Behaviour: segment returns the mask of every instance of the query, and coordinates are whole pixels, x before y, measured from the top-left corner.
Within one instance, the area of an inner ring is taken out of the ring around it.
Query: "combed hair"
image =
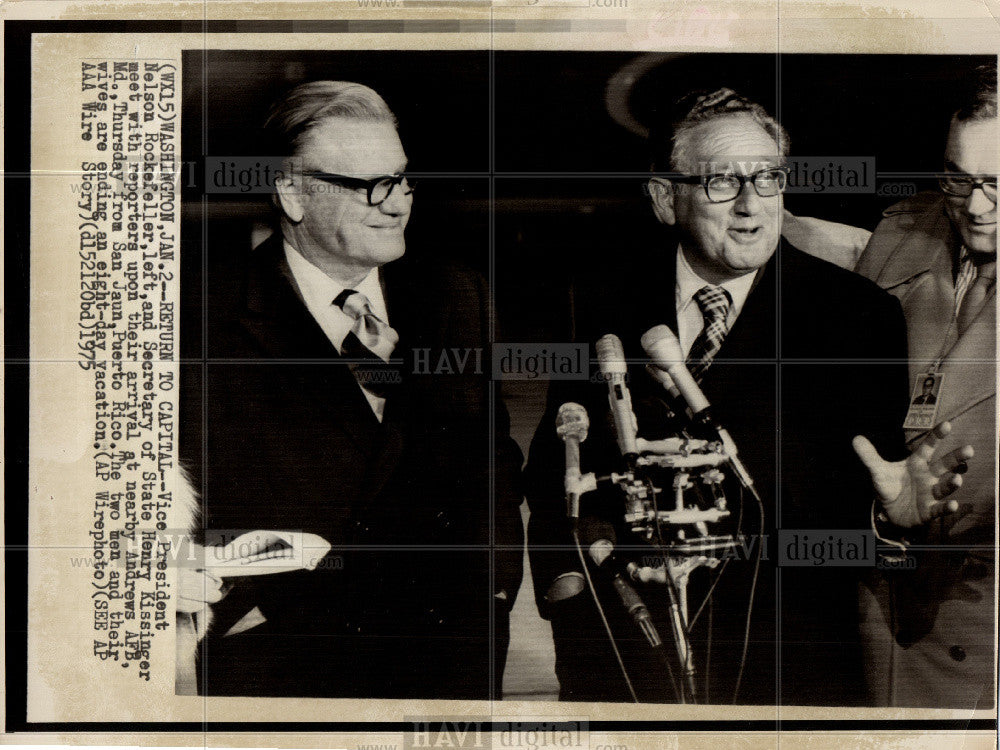
[[[700,124],[722,117],[744,114],[750,117],[767,132],[776,143],[782,157],[789,154],[790,140],[786,131],[763,107],[728,88],[721,88],[710,92],[700,91],[689,93],[677,101],[673,110],[678,115],[674,118],[668,131],[662,132],[654,145],[654,170],[661,170],[665,167],[675,171],[680,171],[679,165],[687,155],[690,131]]]
[[[290,156],[295,154],[309,130],[327,118],[339,117],[376,122],[389,122],[396,128],[396,117],[379,94],[368,86],[354,82],[322,80],[298,85],[272,107],[264,126],[265,132],[275,155]]]
[[[972,77],[962,105],[954,114],[955,120],[959,122],[992,119],[998,117],[997,106],[997,69],[996,60],[976,67]]]

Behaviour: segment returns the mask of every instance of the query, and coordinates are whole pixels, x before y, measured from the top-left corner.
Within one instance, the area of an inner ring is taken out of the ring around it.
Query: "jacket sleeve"
[[[492,525],[494,576],[494,595],[505,601],[509,610],[514,604],[522,581],[525,537],[520,507],[523,497],[521,474],[523,456],[519,446],[510,434],[510,415],[500,395],[499,383],[492,380],[492,341],[500,338],[497,331],[496,318],[485,279],[480,274],[474,274],[480,301],[482,342],[484,342],[483,375],[487,388],[492,389],[493,412],[491,474],[494,502]]]
[[[547,620],[551,615],[546,594],[553,581],[564,573],[581,570],[578,557],[572,544],[571,527],[566,515],[563,481],[565,459],[563,443],[556,434],[555,421],[559,406],[567,401],[579,400],[573,389],[561,381],[552,381],[549,385],[546,408],[532,441],[524,474],[526,495],[530,512],[528,527],[528,546],[534,592],[539,613]]]
[[[602,474],[607,466],[616,466],[617,450],[609,420],[606,390],[591,382],[589,369],[578,378],[570,380],[550,380],[545,410],[532,440],[524,475],[525,494],[530,512],[528,527],[528,550],[537,608],[543,618],[551,619],[553,612],[546,595],[554,580],[565,573],[581,572],[581,564],[572,536],[572,526],[567,516],[564,487],[565,463],[565,445],[556,432],[556,419],[560,407],[567,402],[578,403],[586,409],[590,420],[589,436],[581,447],[581,467],[583,472],[597,471]],[[576,296],[571,290],[569,307],[578,316],[569,323],[567,338],[579,344],[587,344],[592,355],[591,333],[599,327],[611,330],[611,326],[595,326],[585,310],[571,303]],[[603,508],[604,493],[598,491],[585,495],[581,502],[581,520]],[[593,294],[587,294],[588,301],[593,302]]]
[[[510,435],[510,421],[508,413],[498,393],[495,393],[494,441],[494,482],[495,494],[494,539],[496,552],[494,556],[495,572],[495,595],[505,594],[508,609],[514,606],[523,575],[523,550],[525,541],[524,528],[520,510],[523,494],[521,489],[520,474],[522,455],[519,447]]]

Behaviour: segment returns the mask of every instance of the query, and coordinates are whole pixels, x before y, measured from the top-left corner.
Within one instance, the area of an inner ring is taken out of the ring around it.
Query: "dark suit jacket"
[[[804,254],[785,243],[763,270],[702,384],[718,421],[730,430],[764,500],[765,559],[759,573],[751,622],[748,660],[739,697],[740,703],[849,703],[861,700],[854,569],[829,567],[776,569],[776,529],[827,530],[867,528],[873,493],[867,472],[851,450],[853,435],[866,434],[887,457],[903,458],[901,426],[907,405],[906,334],[898,303],[862,278]],[[629,700],[620,674],[586,593],[554,607],[543,598],[556,575],[579,567],[575,553],[569,548],[561,484],[564,450],[552,427],[558,406],[571,399],[587,406],[592,432],[582,447],[583,471],[621,471],[604,385],[569,382],[551,384],[547,410],[532,444],[525,478],[530,507],[529,550],[539,611],[552,618],[562,698],[578,700]],[[575,297],[577,341],[593,342],[607,332],[622,338],[628,359],[646,360],[638,339],[644,331],[663,322],[676,331],[674,251],[636,256],[637,273],[624,274],[618,285],[578,286]],[[702,702],[730,703],[741,653],[753,562],[736,560],[730,562],[713,594],[711,664],[706,666],[708,611],[703,612],[693,631]],[[611,594],[605,606],[614,620],[641,700],[674,701],[663,675]],[[630,387],[641,437],[656,438],[677,434],[678,424],[670,420],[661,389],[639,363],[629,366]],[[636,536],[621,526],[622,500],[615,492],[584,496],[584,512],[618,522],[618,543],[637,544]],[[730,484],[727,491],[734,522],[742,510],[744,534],[761,532],[756,505],[738,502],[739,491]],[[662,587],[636,585],[661,621],[661,635],[670,642]],[[692,576],[689,598],[693,615],[715,575],[702,568]],[[781,693],[777,694],[775,664],[780,665]],[[851,398],[829,399],[830,392],[849,393]],[[670,493],[669,476],[659,485]]]
[[[486,698],[500,681],[507,642],[506,616],[520,586],[522,532],[516,480],[521,454],[509,436],[506,411],[496,408],[495,451],[489,430],[492,405],[488,336],[490,310],[484,281],[474,273],[454,267],[426,267],[408,257],[384,267],[382,277],[390,321],[401,337],[393,357],[400,357],[402,382],[387,401],[383,423],[379,423],[345,363],[301,302],[285,261],[281,238],[275,235],[252,252],[236,295],[209,292],[206,366],[202,378],[187,372],[189,403],[204,407],[204,462],[197,444],[185,449],[204,479],[208,531],[289,529],[318,534],[334,546],[317,569],[243,579],[216,608],[214,631],[202,650],[208,668],[203,693],[240,694]],[[256,605],[268,621],[242,634],[222,637],[232,624]],[[491,460],[495,466],[495,503],[491,503]]]

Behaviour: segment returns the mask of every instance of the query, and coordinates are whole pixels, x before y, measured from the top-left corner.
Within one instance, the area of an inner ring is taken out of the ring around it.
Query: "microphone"
[[[557,413],[555,424],[557,433],[565,445],[565,470],[564,485],[567,507],[567,516],[575,524],[579,516],[579,504],[581,492],[589,488],[582,480],[580,468],[580,444],[586,440],[589,428],[589,420],[586,410],[582,405],[572,402],[568,402],[561,405]],[[572,598],[581,592],[585,586],[583,574],[578,571],[570,571],[555,577],[544,598],[550,603],[554,604]]]
[[[632,586],[627,581],[622,573],[623,569],[614,554],[616,535],[610,524],[602,521],[594,521],[583,525],[580,543],[588,545],[588,554],[596,566],[610,575],[613,586],[626,610],[643,633],[650,646],[655,649],[662,647],[662,641],[654,625],[648,609]]]
[[[595,347],[601,371],[608,383],[609,393],[609,403],[615,425],[618,445],[630,469],[634,468],[638,453],[636,442],[637,424],[632,408],[631,398],[626,382],[627,368],[622,344],[619,338],[613,334],[607,334],[597,341]]]
[[[585,408],[578,403],[568,402],[561,405],[558,411],[555,424],[557,433],[565,445],[565,473],[564,484],[567,506],[567,516],[574,521],[579,517],[579,506],[581,473],[580,468],[580,444],[586,440],[589,427],[589,419]]]
[[[668,326],[662,324],[654,327],[641,336],[641,345],[655,366],[668,373],[676,388],[687,403],[694,419],[702,421],[701,415],[709,409],[709,403],[686,366],[684,356],[677,337]]]
[[[667,392],[669,399],[668,407],[672,416],[677,416],[678,405],[681,405],[681,410],[688,419],[691,420],[691,413],[684,402],[680,392],[668,372],[652,364],[646,364],[646,372],[655,380],[661,384]]]
[[[647,331],[641,338],[642,347],[650,358],[655,366],[667,372],[690,409],[692,420],[714,431],[722,444],[734,472],[745,487],[750,490],[754,490],[753,479],[739,458],[735,443],[726,429],[715,423],[710,411],[710,404],[686,366],[684,356],[677,337],[668,326],[661,324]]]
[[[557,576],[546,593],[545,598],[550,604],[556,604],[574,597],[583,591],[585,584],[584,575],[578,571],[570,571]]]

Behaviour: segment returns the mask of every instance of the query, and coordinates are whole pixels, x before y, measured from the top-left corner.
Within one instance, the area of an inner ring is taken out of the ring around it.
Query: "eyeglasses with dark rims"
[[[415,186],[414,181],[405,174],[386,175],[378,176],[368,179],[333,173],[317,171],[303,171],[303,175],[331,184],[338,185],[351,189],[361,190],[365,191],[368,204],[373,207],[381,205],[389,198],[393,190],[398,186],[402,189],[404,195],[411,195]]]
[[[669,174],[664,176],[673,182],[683,184],[702,184],[709,202],[722,203],[735,200],[747,182],[752,184],[758,196],[765,198],[773,197],[783,193],[787,185],[789,170],[785,167],[777,166],[768,168],[746,175],[735,173],[705,174]]]
[[[997,176],[975,175],[959,172],[944,172],[938,176],[938,183],[941,191],[948,195],[965,198],[969,197],[975,189],[981,189],[986,197],[994,203],[997,203]]]

